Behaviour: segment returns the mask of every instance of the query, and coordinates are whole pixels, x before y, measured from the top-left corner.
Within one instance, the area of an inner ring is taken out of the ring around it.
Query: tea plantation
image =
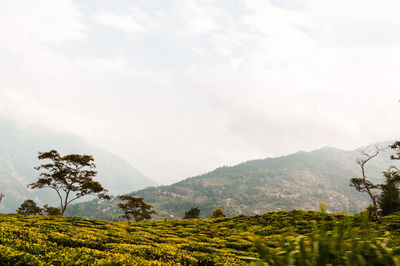
[[[260,243],[264,246],[278,251],[283,239],[292,239],[298,235],[312,235],[314,225],[321,223],[322,214],[318,212],[292,211],[288,212],[283,211],[254,216],[239,216],[230,218],[152,221],[138,223],[134,222],[109,222],[70,217],[26,216],[11,214],[0,214],[0,265],[90,265],[94,264],[103,265],[221,265],[248,265],[251,260],[259,257],[254,243]],[[392,256],[397,256],[397,247],[400,243],[400,214],[382,218],[381,222],[368,224],[381,236],[385,237],[385,248],[390,249]],[[324,223],[328,229],[333,227],[336,222],[346,220],[356,230],[361,224],[361,217],[354,215],[328,214]]]

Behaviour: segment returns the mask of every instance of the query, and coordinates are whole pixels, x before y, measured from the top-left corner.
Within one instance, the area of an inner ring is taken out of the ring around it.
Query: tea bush
[[[13,214],[0,214],[0,265],[87,265],[91,264],[108,265],[248,265],[249,261],[259,258],[254,242],[255,241],[276,255],[283,250],[282,238],[288,240],[285,245],[294,248],[290,252],[303,245],[309,250],[313,250],[311,244],[316,240],[313,226],[319,224],[324,217],[318,212],[292,211],[290,212],[283,211],[254,216],[240,216],[228,218],[196,219],[137,222],[105,222],[72,217],[32,216]],[[400,214],[382,218],[379,222],[370,224],[376,234],[376,241],[360,239],[369,245],[379,245],[390,250],[388,254],[395,256],[400,253],[396,248],[400,243]],[[324,225],[329,235],[337,235],[336,223],[347,220],[356,235],[362,223],[359,216],[326,214]],[[350,237],[344,236],[347,246],[353,245]],[[385,236],[389,242],[382,242],[380,236]],[[309,238],[298,238],[299,234]],[[388,236],[385,230],[391,230]]]
[[[281,238],[278,247],[274,249],[268,247],[259,241],[255,241],[255,246],[261,259],[247,257],[247,259],[255,261],[251,265],[262,265],[277,266],[286,265],[301,266],[305,265],[310,266],[331,265],[378,266],[393,265],[400,266],[399,248],[397,248],[397,237],[390,237],[389,231],[385,232],[382,238],[382,232],[388,229],[392,229],[393,224],[397,230],[398,217],[386,217],[382,223],[370,223],[367,214],[363,214],[361,226],[358,219],[348,219],[337,221],[329,232],[326,228],[330,227],[325,219],[318,223],[314,222],[313,230],[309,236],[290,236]],[[391,231],[398,236],[399,231]]]

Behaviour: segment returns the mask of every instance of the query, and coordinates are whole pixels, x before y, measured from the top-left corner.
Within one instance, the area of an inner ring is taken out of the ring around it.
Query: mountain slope
[[[200,207],[202,217],[210,217],[215,208],[222,208],[228,216],[243,214],[257,214],[269,211],[298,209],[307,210],[317,210],[320,201],[327,201],[327,211],[336,212],[357,213],[369,205],[368,197],[349,186],[349,178],[361,176],[359,167],[355,162],[359,155],[358,151],[346,151],[334,148],[327,147],[310,152],[300,152],[287,156],[250,161],[231,167],[222,167],[206,174],[190,178],[168,186],[152,187],[137,191],[135,194],[144,198],[146,202],[152,204],[157,212],[154,219],[171,218],[179,218],[183,216],[185,211],[195,206]],[[119,212],[116,199],[108,202],[94,200],[90,202],[71,206],[69,214],[92,218],[110,219],[117,216]],[[367,168],[367,174],[371,180],[381,181],[381,172],[387,169],[394,162],[389,159],[391,151],[387,150],[380,153],[378,157],[368,163]]]
[[[121,194],[140,189],[156,184],[155,182],[146,177],[128,163],[121,158],[115,155],[93,146],[81,139],[72,135],[50,132],[34,127],[24,128],[8,121],[0,120],[0,191],[6,195],[0,205],[0,212],[15,212],[22,201],[28,198],[32,198],[42,204],[47,203],[51,205],[57,206],[58,200],[54,191],[50,189],[32,190],[26,188],[27,184],[34,182],[38,176],[38,172],[32,168],[44,162],[37,160],[37,153],[40,151],[47,151],[51,149],[57,149],[61,154],[78,153],[86,153],[94,156],[97,167],[98,175],[95,179],[99,181],[112,194]]]

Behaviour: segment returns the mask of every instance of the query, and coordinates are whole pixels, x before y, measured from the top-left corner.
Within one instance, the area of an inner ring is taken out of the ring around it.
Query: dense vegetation
[[[0,214],[0,264],[7,264],[12,265],[17,263],[28,264],[94,264],[149,264],[153,263],[214,265],[227,264],[245,265],[253,258],[259,257],[254,244],[256,240],[265,247],[269,247],[276,252],[280,251],[282,240],[289,242],[299,235],[312,235],[313,226],[322,219],[323,215],[318,212],[295,211],[287,212],[283,211],[253,216],[240,216],[229,218],[199,219],[137,222],[109,222],[70,217],[31,216],[12,214]],[[378,235],[390,239],[385,245],[392,257],[397,256],[399,249],[393,248],[400,244],[400,213],[391,216],[383,217],[380,222],[369,223],[371,227],[375,228]],[[329,214],[326,219],[326,227],[329,231],[337,221],[348,220],[355,231],[362,223],[360,216],[353,215]]]

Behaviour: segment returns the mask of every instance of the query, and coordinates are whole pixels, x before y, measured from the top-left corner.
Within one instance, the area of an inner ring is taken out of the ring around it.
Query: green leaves
[[[396,142],[389,146],[393,149],[396,150],[396,154],[392,155],[391,158],[393,160],[400,160],[400,141],[396,141]]]
[[[371,228],[367,218],[364,215],[361,227],[355,226],[348,222],[341,221],[337,222],[331,231],[327,231],[324,220],[314,227],[313,232],[308,236],[287,237],[282,239],[278,252],[267,247],[258,240],[254,243],[260,257],[260,261],[272,266],[288,265],[305,266],[334,265],[369,265],[373,266],[378,265],[400,265],[398,257],[386,245],[387,240],[378,236],[378,231]],[[255,262],[254,265],[259,265]]]
[[[400,192],[398,188],[400,181],[400,175],[398,169],[392,166],[386,173],[384,171],[385,183],[381,185],[382,192],[378,199],[379,207],[380,205],[382,215],[389,215],[395,212],[400,211]]]
[[[365,184],[364,181],[362,178],[351,178],[350,181],[350,186],[355,187],[358,192],[366,192],[368,191],[366,187],[367,187],[370,189],[379,189],[380,187],[380,185],[376,185],[369,181],[370,180],[365,180]]]
[[[51,216],[59,216],[61,213],[59,208],[48,206],[50,205],[46,204],[43,206],[43,210],[45,214],[46,212],[46,215]]]
[[[124,211],[124,215],[121,217],[129,220],[133,217],[137,223],[144,220],[151,219],[152,215],[152,214],[157,213],[153,210],[151,210],[152,206],[148,204],[145,203],[143,198],[135,197],[133,196],[135,195],[122,195],[117,197],[119,198],[119,199],[127,202],[122,203],[119,203],[118,206]]]
[[[254,216],[242,216],[214,219],[195,219],[137,222],[106,222],[73,217],[29,216],[10,214],[0,214],[0,265],[12,265],[32,261],[34,265],[93,265],[200,265],[247,265],[251,262],[255,265],[330,265],[397,265],[400,252],[400,213],[384,217],[378,222],[371,222],[357,215],[323,214],[319,212],[291,211],[283,211]],[[261,229],[269,232],[261,236],[257,234]]]
[[[36,205],[36,203],[32,200],[28,199],[30,200],[25,200],[18,209],[17,212],[18,214],[31,215],[39,215],[42,213],[42,209]]]
[[[213,218],[219,218],[226,217],[225,213],[224,212],[221,208],[217,208],[213,213],[214,214],[210,217]]]
[[[200,208],[196,207],[192,207],[189,211],[185,212],[185,214],[183,218],[184,219],[194,219],[199,218],[200,212],[201,212]]]
[[[63,215],[68,205],[73,201],[87,195],[95,195],[100,198],[109,199],[109,196],[106,194],[107,190],[102,187],[102,185],[93,179],[98,173],[92,169],[96,167],[94,163],[94,158],[90,155],[85,155],[73,154],[62,156],[55,149],[48,152],[38,152],[38,159],[43,160],[49,160],[52,162],[43,164],[34,168],[41,172],[37,181],[27,186],[34,189],[37,188],[49,187],[55,190],[60,200],[61,215]]]

